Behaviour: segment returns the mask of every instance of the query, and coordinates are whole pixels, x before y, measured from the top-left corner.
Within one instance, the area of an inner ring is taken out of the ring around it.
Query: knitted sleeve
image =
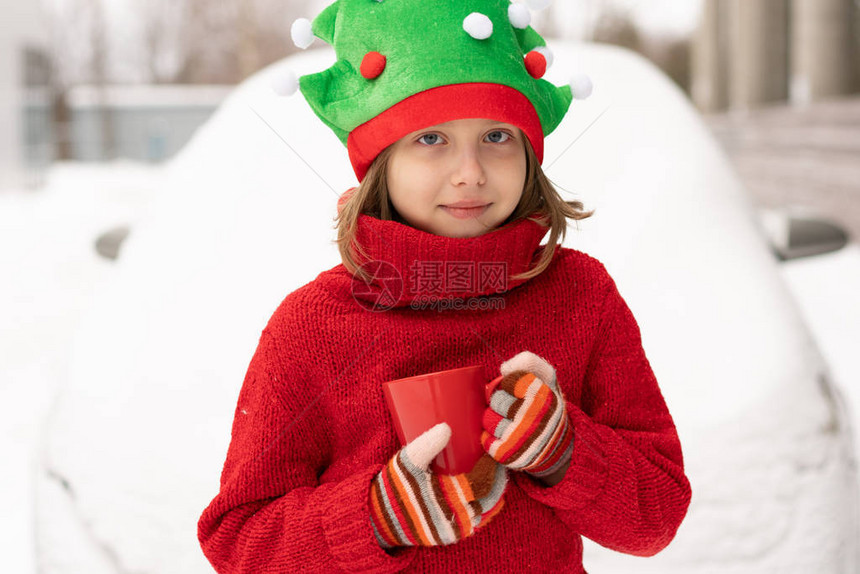
[[[672,540],[686,513],[691,497],[690,485],[684,473],[681,447],[675,427],[642,346],[638,324],[610,277],[603,302],[597,337],[585,374],[580,406],[566,402],[574,429],[574,448],[571,465],[562,481],[553,487],[546,487],[521,473],[516,473],[515,480],[533,499],[553,508],[557,515],[576,532],[614,550],[634,555],[649,556],[661,551]]]
[[[382,468],[381,464],[362,469],[342,482],[321,484],[318,477],[326,467],[330,451],[317,394],[303,385],[301,369],[286,369],[275,338],[265,331],[247,372],[235,412],[231,441],[221,478],[220,491],[201,516],[198,526],[198,536],[204,552],[217,571],[222,573],[315,572],[395,572],[403,569],[411,560],[413,549],[404,549],[391,556],[379,547],[372,530],[367,503],[371,479]],[[275,392],[286,387],[290,392]]]

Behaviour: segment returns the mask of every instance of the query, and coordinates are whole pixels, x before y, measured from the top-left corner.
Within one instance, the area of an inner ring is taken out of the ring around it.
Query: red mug
[[[469,472],[484,453],[480,440],[482,431],[482,418],[492,392],[501,380],[501,376],[486,384],[482,366],[469,366],[414,376],[383,383],[384,394],[400,442],[404,445],[439,423],[445,422],[451,427],[452,435],[445,449],[434,459],[430,469],[441,474],[457,474]]]

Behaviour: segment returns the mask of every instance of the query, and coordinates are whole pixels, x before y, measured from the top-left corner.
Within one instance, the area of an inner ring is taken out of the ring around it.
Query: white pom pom
[[[525,5],[518,3],[513,3],[509,6],[508,13],[509,19],[513,27],[520,29],[525,29],[531,24],[531,14]]]
[[[532,10],[539,11],[544,9],[548,7],[552,2],[552,0],[526,0],[527,3]]]
[[[575,99],[583,100],[588,98],[593,92],[593,83],[588,75],[577,73],[571,76],[570,85],[574,100]]]
[[[493,23],[486,15],[474,12],[464,19],[463,26],[464,30],[472,37],[479,40],[484,40],[489,38],[493,32]]]
[[[313,43],[314,39],[311,22],[305,18],[300,18],[295,20],[291,28],[291,36],[295,45],[301,49],[306,49]]]
[[[272,78],[271,85],[272,90],[277,94],[281,96],[292,96],[299,90],[299,82],[295,73],[291,70],[286,70],[276,75]]]
[[[547,68],[551,67],[554,61],[554,55],[552,51],[548,48],[544,46],[540,46],[532,50],[541,54],[545,57],[547,64]]]

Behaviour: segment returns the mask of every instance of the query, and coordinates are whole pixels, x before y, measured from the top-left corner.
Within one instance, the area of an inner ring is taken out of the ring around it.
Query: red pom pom
[[[525,65],[528,72],[533,78],[538,79],[543,77],[546,72],[547,66],[546,58],[540,52],[532,51],[525,56]]]
[[[386,66],[386,57],[377,52],[369,52],[364,57],[360,67],[360,72],[363,77],[369,80],[379,77],[383,72]]]

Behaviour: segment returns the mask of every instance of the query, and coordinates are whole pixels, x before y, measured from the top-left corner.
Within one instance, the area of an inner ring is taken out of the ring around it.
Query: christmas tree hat
[[[553,131],[562,120],[574,96],[570,86],[559,87],[542,79],[550,56],[543,38],[529,26],[532,17],[528,6],[508,0],[336,0],[311,23],[303,18],[293,23],[292,36],[297,46],[307,48],[315,36],[334,46],[337,63],[321,72],[300,77],[298,85],[312,109],[347,147],[355,173],[361,181],[376,156],[389,145],[413,131],[456,119],[483,118],[514,124],[524,132],[541,162],[543,155],[543,137]],[[590,83],[586,80],[577,82],[576,97],[589,97]],[[547,0],[530,0],[529,5],[535,8],[545,7]]]

